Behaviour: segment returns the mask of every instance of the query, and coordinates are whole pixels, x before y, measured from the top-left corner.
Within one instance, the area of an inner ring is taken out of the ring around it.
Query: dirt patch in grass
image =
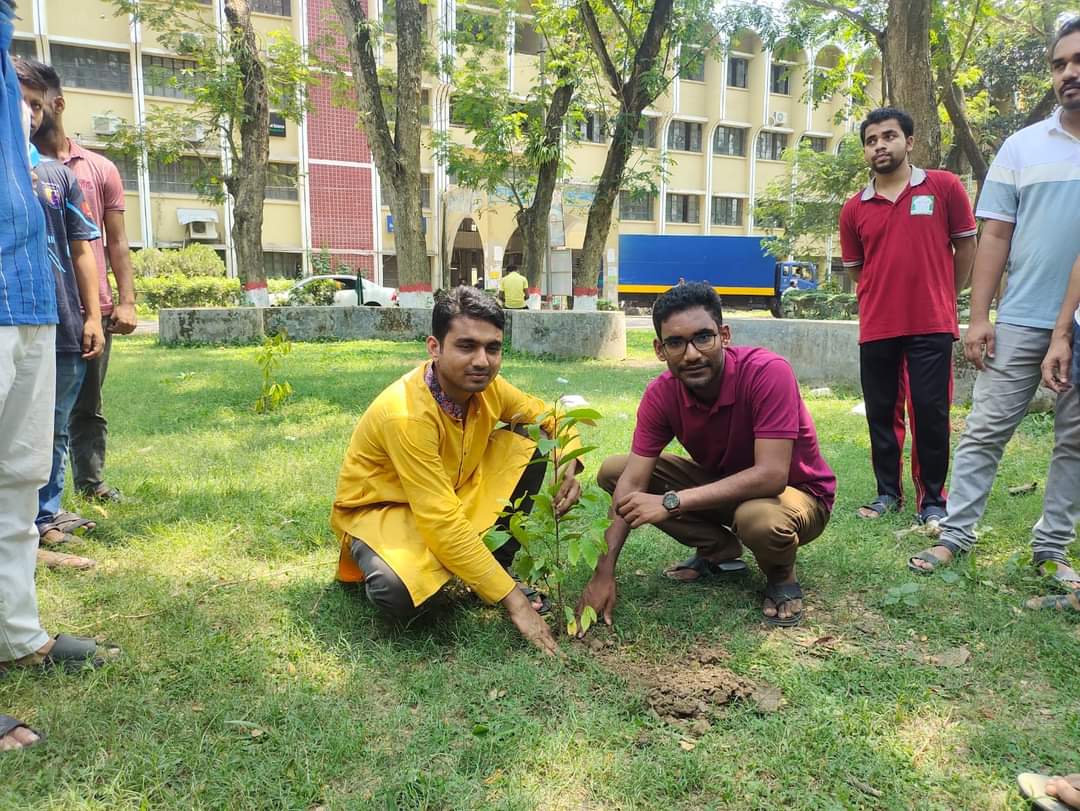
[[[725,707],[737,701],[749,701],[761,712],[775,712],[784,701],[778,688],[739,675],[723,665],[729,658],[727,651],[717,646],[703,646],[676,663],[654,663],[630,660],[613,640],[591,639],[588,647],[605,666],[625,677],[631,686],[644,692],[650,708],[660,719],[681,725],[704,726]]]

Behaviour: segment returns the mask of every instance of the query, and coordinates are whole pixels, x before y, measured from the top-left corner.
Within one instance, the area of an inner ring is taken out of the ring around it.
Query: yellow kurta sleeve
[[[538,398],[523,392],[511,384],[504,381],[500,389],[501,403],[501,412],[498,419],[511,424],[520,423],[534,423],[538,416],[550,408],[549,404]],[[575,427],[570,432],[570,439],[563,453],[581,446],[579,434]],[[555,421],[552,416],[541,423],[541,427],[548,436],[553,436],[555,429]],[[578,461],[578,470],[584,467],[580,457]]]
[[[389,420],[383,429],[386,451],[399,478],[418,528],[425,543],[444,567],[458,577],[484,599],[490,602],[500,602],[515,586],[514,581],[495,559],[467,518],[463,505],[445,471],[439,448],[439,438],[435,426],[424,420],[406,417]]]

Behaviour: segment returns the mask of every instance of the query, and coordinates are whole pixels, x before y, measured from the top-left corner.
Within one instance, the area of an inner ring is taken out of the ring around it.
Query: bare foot
[[[41,738],[25,726],[19,726],[4,736],[0,738],[0,751],[8,751],[27,747],[37,742]]]
[[[930,572],[939,567],[951,563],[954,558],[952,551],[948,547],[937,545],[930,548],[929,551],[941,560],[941,564],[934,565],[928,562],[915,557],[911,558],[912,565],[919,569]]]
[[[1045,789],[1047,795],[1054,797],[1072,808],[1080,809],[1080,774],[1072,774],[1065,777],[1052,777],[1047,783]]]
[[[883,514],[867,507],[860,507],[857,511],[858,516],[865,519],[875,520],[881,518]]]
[[[796,598],[785,600],[777,604],[772,598],[765,596],[762,612],[767,617],[775,617],[782,620],[787,620],[799,614],[803,608],[803,599]],[[798,584],[793,566],[785,576],[768,579],[770,585],[781,585]]]

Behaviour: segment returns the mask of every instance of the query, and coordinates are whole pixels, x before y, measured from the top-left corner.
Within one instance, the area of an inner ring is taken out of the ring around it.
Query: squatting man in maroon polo
[[[801,621],[803,593],[796,578],[795,563],[798,548],[821,534],[829,519],[835,496],[835,476],[820,454],[813,420],[801,398],[796,378],[787,360],[761,347],[732,347],[730,328],[723,324],[720,299],[709,285],[697,283],[677,286],[658,298],[653,310],[655,353],[668,369],[648,385],[639,406],[630,454],[606,458],[597,476],[598,483],[613,496],[612,522],[606,533],[607,548],[578,604],[578,614],[589,605],[604,622],[611,625],[616,600],[615,565],[631,530],[650,523],[695,551],[690,558],[669,568],[664,574],[680,583],[708,580],[747,569],[740,557],[743,545],[750,549],[767,580],[762,615],[767,624],[789,626]],[[691,458],[663,452],[673,438],[678,439]]]

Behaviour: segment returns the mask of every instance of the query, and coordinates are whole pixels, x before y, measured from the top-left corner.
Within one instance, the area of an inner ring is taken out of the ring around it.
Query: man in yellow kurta
[[[527,465],[537,449],[530,439],[513,430],[496,429],[496,423],[532,423],[548,406],[541,400],[525,394],[498,376],[502,358],[504,314],[496,301],[475,288],[461,286],[434,303],[431,336],[426,340],[430,360],[397,380],[375,398],[355,428],[341,470],[330,522],[341,543],[337,577],[344,582],[363,582],[368,599],[385,614],[400,618],[412,616],[455,575],[487,602],[501,602],[522,635],[547,653],[556,651],[551,631],[506,569],[517,546],[513,540],[494,554],[486,548],[482,536],[495,522],[504,505],[525,496],[520,508],[527,509],[543,478],[543,465]],[[562,513],[578,500],[577,464],[568,464],[555,502]]]

